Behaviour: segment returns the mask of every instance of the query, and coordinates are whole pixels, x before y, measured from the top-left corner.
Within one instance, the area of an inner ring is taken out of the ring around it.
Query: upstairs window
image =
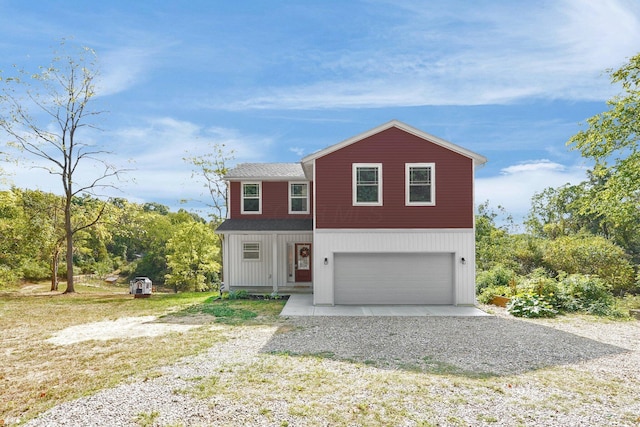
[[[244,214],[261,214],[261,183],[242,183],[242,201],[241,212]]]
[[[378,163],[374,164],[367,164],[357,163],[353,165],[353,205],[378,206],[382,206],[382,164]]]
[[[435,163],[410,163],[406,165],[406,205],[421,206],[430,206],[435,205]]]
[[[309,213],[308,183],[289,183],[289,214],[305,214]]]

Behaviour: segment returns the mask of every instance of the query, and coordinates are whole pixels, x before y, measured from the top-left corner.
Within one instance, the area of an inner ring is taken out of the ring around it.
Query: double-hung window
[[[376,163],[367,164],[363,163],[355,163],[353,166],[353,190],[353,205],[356,206],[360,205],[365,206],[380,206],[383,204],[382,193],[382,163]]]
[[[242,200],[241,213],[246,214],[261,214],[261,183],[242,183]]]
[[[431,206],[435,205],[435,163],[407,163],[405,175],[406,206]]]
[[[289,183],[289,214],[305,214],[309,213],[309,206],[308,183]]]

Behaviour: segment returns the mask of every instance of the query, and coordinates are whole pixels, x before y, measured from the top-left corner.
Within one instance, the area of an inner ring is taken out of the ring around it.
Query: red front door
[[[311,282],[311,273],[312,269],[311,254],[311,244],[295,244],[295,282]]]

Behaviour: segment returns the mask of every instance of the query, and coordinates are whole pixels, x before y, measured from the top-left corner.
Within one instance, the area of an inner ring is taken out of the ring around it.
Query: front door
[[[311,244],[295,244],[295,282],[311,282],[311,270],[312,266],[311,257]]]

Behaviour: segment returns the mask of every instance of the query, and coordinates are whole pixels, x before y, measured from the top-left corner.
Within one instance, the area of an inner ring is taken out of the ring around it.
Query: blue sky
[[[236,151],[236,162],[291,162],[395,118],[488,157],[490,162],[477,172],[476,200],[504,206],[517,220],[527,214],[532,194],[547,187],[583,181],[588,164],[564,145],[587,118],[606,109],[605,101],[618,92],[604,70],[619,67],[640,50],[640,2],[631,0],[469,1],[456,0],[284,1],[159,1],[66,1],[0,0],[0,71],[9,72],[13,64],[29,68],[49,64],[54,48],[63,37],[96,50],[101,72],[95,108],[109,112],[100,116],[101,132],[87,132],[83,137],[114,152],[119,166],[133,169],[117,195],[138,202],[155,201],[176,208],[198,209],[207,198],[203,187],[191,177],[191,167],[181,158],[209,153],[211,144],[223,143]],[[59,192],[59,182],[40,171],[8,165],[14,185]]]

